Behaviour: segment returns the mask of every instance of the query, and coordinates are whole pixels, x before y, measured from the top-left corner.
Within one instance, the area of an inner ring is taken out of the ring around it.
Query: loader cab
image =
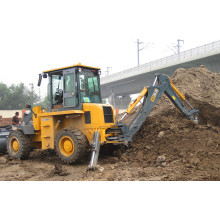
[[[43,72],[43,77],[48,79],[48,99],[50,103],[50,111],[60,111],[70,109],[83,109],[83,103],[101,103],[100,84],[100,79],[99,75],[101,69],[92,67],[84,66],[79,64],[74,66],[57,69]]]

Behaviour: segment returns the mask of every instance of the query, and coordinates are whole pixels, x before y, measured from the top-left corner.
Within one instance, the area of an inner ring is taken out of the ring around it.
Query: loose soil
[[[186,119],[173,105],[165,95],[160,99],[155,107],[140,129],[135,135],[129,148],[122,146],[107,145],[102,147],[100,152],[99,165],[97,171],[87,171],[87,167],[89,162],[89,157],[79,164],[71,165],[65,165],[58,159],[53,150],[34,150],[30,155],[29,160],[16,160],[6,155],[0,155],[0,180],[52,180],[56,181],[65,180],[111,180],[138,180],[142,181],[177,180],[216,180],[220,181],[220,78],[220,74],[213,73],[203,67],[182,69],[176,71],[171,79],[176,86],[186,97],[193,107],[199,110],[199,125]],[[142,106],[140,104],[131,114],[124,119],[127,124]]]

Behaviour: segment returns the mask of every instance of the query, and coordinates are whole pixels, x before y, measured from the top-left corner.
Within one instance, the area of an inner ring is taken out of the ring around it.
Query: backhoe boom
[[[146,119],[159,99],[160,99],[163,93],[167,94],[166,95],[179,110],[184,114],[186,118],[194,121],[194,122],[198,123],[198,110],[194,109],[186,100],[184,95],[176,88],[166,75],[156,75],[154,83],[152,86],[145,87],[135,100],[130,104],[126,112],[121,119],[117,124],[118,127],[121,131],[121,135],[118,135],[118,140],[122,141],[122,138],[124,143],[128,143],[139,129]],[[122,121],[132,110],[138,103],[143,97],[143,102],[142,106],[132,121],[127,125]],[[185,101],[189,106],[192,109],[190,110],[187,109],[181,100],[181,99]],[[109,137],[109,140],[115,140],[115,137]],[[157,86],[154,85],[158,82]]]

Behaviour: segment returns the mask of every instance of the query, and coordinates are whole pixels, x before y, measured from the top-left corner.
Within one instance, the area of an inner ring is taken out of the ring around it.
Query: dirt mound
[[[220,92],[220,74],[214,73],[203,67],[186,69],[181,68],[176,71],[171,79],[177,88],[185,95],[187,99],[195,108],[199,110],[199,123],[198,125],[186,119],[173,105],[165,95],[157,104],[138,132],[135,135],[131,144],[131,148],[123,155],[123,160],[127,161],[131,164],[136,163],[140,167],[144,168],[149,167],[162,167],[165,169],[179,165],[175,168],[178,173],[175,177],[169,175],[162,179],[175,180],[219,180],[220,168],[219,164],[220,162],[220,100],[219,96]],[[125,119],[126,124],[133,118],[141,106],[139,106]]]
[[[218,108],[220,107],[220,97],[219,99],[220,86],[219,81],[220,83],[220,74],[218,73],[213,73],[207,69],[203,67],[199,67],[197,68],[193,68],[185,69],[181,68],[176,70],[173,76],[171,79],[173,82],[180,90],[183,93],[188,97],[192,97],[194,99],[198,101],[205,102],[205,103],[215,107]]]
[[[219,96],[220,92],[220,74],[211,72],[207,69],[203,67],[193,68],[185,69],[181,68],[176,70],[173,77],[171,79],[175,85],[179,88],[182,93],[185,94],[186,98],[195,108],[199,110],[199,116],[200,124],[211,124],[215,126],[220,126],[220,100]]]
[[[218,127],[203,125],[198,125],[184,118],[180,114],[176,114],[173,110],[157,118],[151,117],[146,121],[139,132],[135,135],[134,140],[131,145],[132,147],[125,153],[129,161],[135,161],[142,167],[170,166],[174,163],[179,163],[178,170],[180,169],[182,178],[186,175],[188,179],[189,175],[196,178],[198,170],[202,171],[206,178],[209,175],[216,178],[220,173],[220,169],[219,165],[220,161],[220,130]],[[162,157],[163,155],[166,159],[160,163],[158,163],[158,157]],[[185,169],[190,169],[190,171],[185,173]],[[183,166],[181,170],[181,166]]]

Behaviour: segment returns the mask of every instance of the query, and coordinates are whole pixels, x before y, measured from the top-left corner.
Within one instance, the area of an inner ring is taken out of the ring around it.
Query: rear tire
[[[17,131],[12,131],[9,135],[7,139],[7,150],[10,156],[15,158],[18,159],[27,159],[29,156],[31,149],[31,141],[29,137],[23,134],[23,132],[19,130],[15,130]]]
[[[64,162],[70,164],[77,162],[79,162],[84,158],[85,158],[89,144],[87,139],[85,135],[79,130],[75,128],[63,128],[57,135],[55,139],[55,150],[58,157]]]

